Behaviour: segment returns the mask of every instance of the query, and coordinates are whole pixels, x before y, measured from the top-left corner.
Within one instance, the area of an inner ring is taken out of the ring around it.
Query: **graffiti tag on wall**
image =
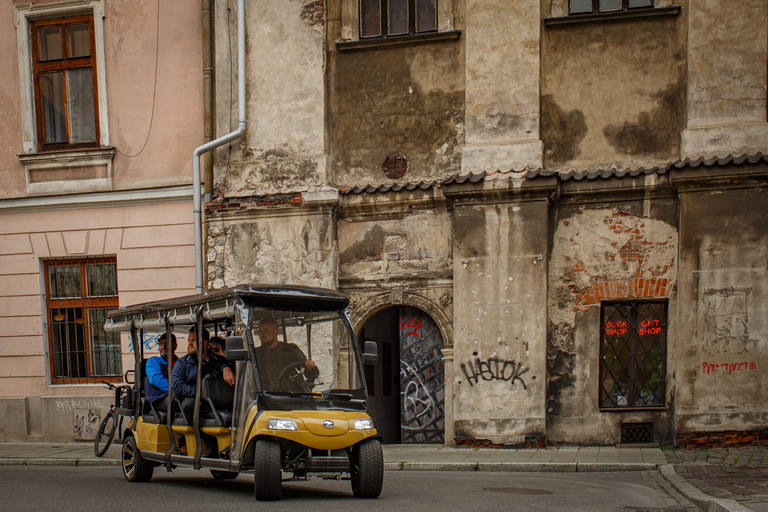
[[[749,339],[748,326],[748,302],[751,289],[730,289],[715,289],[705,291],[703,297],[704,307],[703,320],[706,339],[703,349],[706,354],[738,354],[747,352],[747,343]]]
[[[158,340],[162,333],[145,333],[144,336],[144,342],[143,342],[145,350],[154,350],[158,349]],[[181,344],[187,338],[184,336],[179,336],[178,334],[176,335],[177,341],[177,351]],[[134,351],[134,341],[129,334],[129,351],[132,352]]]
[[[473,362],[461,363],[460,367],[471,386],[478,384],[480,380],[485,381],[507,381],[514,385],[518,382],[522,385],[524,390],[527,390],[527,386],[522,376],[530,370],[514,360],[507,360],[494,357],[484,360],[477,356]]]
[[[55,400],[56,410],[59,411],[66,412],[86,409],[105,408],[109,407],[102,404],[101,400],[96,398],[70,398],[66,399]]]
[[[74,434],[75,440],[91,440],[95,439],[101,420],[101,415],[99,409],[89,409],[85,410],[78,410],[74,411]]]
[[[443,338],[437,325],[429,316],[417,309],[408,307],[400,307],[399,341],[401,357],[400,368],[401,402],[401,434],[403,443],[420,443],[429,442],[442,443],[444,439],[444,395],[445,389],[443,364],[441,351],[444,345]]]
[[[727,371],[728,374],[739,371],[752,371],[757,370],[757,362],[725,363],[712,363],[702,362],[702,369],[704,374],[717,373],[724,373]]]

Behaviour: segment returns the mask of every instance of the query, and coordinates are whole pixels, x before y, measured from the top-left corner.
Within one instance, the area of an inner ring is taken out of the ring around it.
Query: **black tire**
[[[114,437],[117,425],[115,418],[115,414],[111,411],[102,421],[94,441],[94,452],[97,457],[100,457],[105,454],[112,442]]]
[[[354,495],[359,498],[377,498],[380,494],[382,489],[384,472],[383,465],[383,455],[380,442],[375,439],[367,439],[354,446],[351,464],[351,482]]]
[[[126,479],[130,482],[147,482],[151,480],[153,473],[154,465],[148,461],[144,460],[141,456],[136,444],[135,438],[132,435],[123,441],[122,454],[122,463],[123,473]]]
[[[264,501],[273,501],[281,498],[281,451],[280,442],[272,440],[256,440],[254,459],[254,494],[257,500]]]
[[[237,472],[231,472],[219,470],[210,470],[212,477],[217,480],[231,480],[237,478],[240,474]]]

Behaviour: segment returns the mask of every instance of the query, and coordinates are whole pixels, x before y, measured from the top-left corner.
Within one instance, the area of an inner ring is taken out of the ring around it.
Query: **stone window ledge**
[[[25,168],[27,195],[52,195],[112,190],[112,162],[117,149],[110,147],[97,149],[51,152],[18,155],[19,160]]]
[[[553,27],[568,25],[607,22],[626,20],[633,20],[647,18],[678,16],[682,8],[678,5],[674,6],[642,9],[623,11],[600,13],[594,13],[579,15],[573,15],[558,17],[552,17],[543,19],[546,27]]]
[[[461,30],[453,30],[442,32],[433,32],[421,34],[372,38],[353,41],[336,41],[336,47],[339,52],[359,51],[373,49],[383,49],[391,47],[410,46],[414,45],[453,41],[458,40],[461,34]]]

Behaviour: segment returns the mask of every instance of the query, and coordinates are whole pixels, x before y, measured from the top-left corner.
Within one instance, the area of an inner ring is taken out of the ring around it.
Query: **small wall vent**
[[[654,442],[653,437],[653,422],[648,422],[646,423],[622,423],[621,428],[621,444],[651,444]]]

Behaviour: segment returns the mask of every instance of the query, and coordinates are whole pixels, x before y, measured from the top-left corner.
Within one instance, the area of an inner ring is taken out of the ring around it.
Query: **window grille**
[[[45,282],[46,328],[48,336],[49,360],[52,384],[72,384],[116,380],[122,374],[120,333],[106,333],[103,328],[107,312],[118,307],[118,296],[116,258],[111,256],[76,259],[53,259],[44,261]]]
[[[662,407],[665,405],[667,303],[658,301],[648,302],[603,302],[601,309],[600,382],[600,408]]]

